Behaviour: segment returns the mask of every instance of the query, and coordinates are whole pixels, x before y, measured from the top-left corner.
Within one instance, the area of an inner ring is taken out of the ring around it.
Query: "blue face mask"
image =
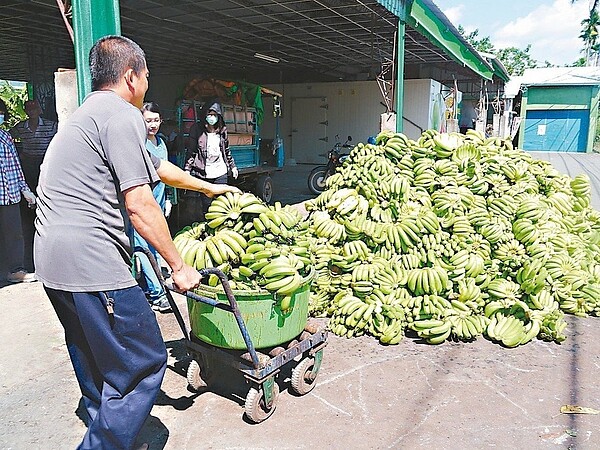
[[[0,126],[3,122],[4,124],[4,117],[5,117],[3,113],[0,113]]]
[[[207,115],[206,117],[206,121],[209,125],[214,126],[218,121],[218,117],[213,115]]]

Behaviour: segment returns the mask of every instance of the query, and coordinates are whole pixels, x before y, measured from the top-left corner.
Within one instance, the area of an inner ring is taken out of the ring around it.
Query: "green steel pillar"
[[[407,20],[410,16],[413,4],[413,0],[395,0],[393,10],[398,19],[396,50],[396,71],[395,90],[396,132],[402,132],[403,128],[403,114],[404,92],[405,49],[405,37]]]
[[[80,104],[91,89],[91,77],[89,69],[89,52],[94,43],[101,37],[109,35],[121,35],[119,0],[73,0],[73,23],[75,56],[78,90],[78,99]]]
[[[405,35],[406,23],[403,19],[399,17],[397,35],[398,33],[396,56],[397,54],[397,62],[396,85],[395,91],[396,93],[396,132],[401,133],[403,130],[403,108],[404,86],[404,70],[405,48]]]

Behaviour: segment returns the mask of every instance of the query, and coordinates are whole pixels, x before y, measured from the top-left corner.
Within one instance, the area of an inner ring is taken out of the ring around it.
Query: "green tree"
[[[502,49],[496,49],[489,37],[479,38],[479,30],[477,29],[470,33],[466,34],[464,28],[459,25],[458,29],[459,32],[477,51],[495,54],[505,67],[510,76],[516,76],[522,75],[525,69],[538,67],[538,61],[532,58],[530,54],[531,44],[524,49],[520,49],[516,47],[510,47]],[[545,62],[544,67],[551,67],[551,63]]]
[[[521,76],[527,68],[534,68],[540,66],[537,60],[533,59],[529,53],[531,48],[531,43],[524,49],[520,49],[516,47],[510,47],[498,50],[496,54],[498,58],[505,67],[508,73],[512,76]],[[550,67],[549,63],[545,62],[545,67]]]
[[[482,52],[493,53],[495,52],[495,48],[491,41],[490,37],[479,38],[479,30],[477,29],[468,34],[467,35],[463,27],[459,24],[458,29],[459,33],[477,50]]]
[[[27,91],[25,88],[21,89],[15,88],[7,80],[0,80],[0,98],[5,102],[10,114],[10,119],[1,126],[6,129],[10,128],[20,121],[27,118],[24,108],[24,103],[27,99]]]
[[[600,15],[596,9],[592,9],[588,18],[581,21],[582,29],[581,33],[579,36],[583,41],[585,46],[582,51],[585,52],[585,58],[589,65],[595,65],[598,58],[598,46],[599,42],[598,29],[600,25]]]

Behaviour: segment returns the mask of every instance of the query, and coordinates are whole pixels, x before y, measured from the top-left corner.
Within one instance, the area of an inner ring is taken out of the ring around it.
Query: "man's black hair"
[[[97,41],[90,50],[89,61],[91,75],[92,91],[96,91],[106,87],[118,84],[120,77],[123,76],[128,69],[132,69],[136,75],[140,75],[142,71],[146,66],[145,54],[139,45],[130,39],[123,36],[110,35],[102,38]]]

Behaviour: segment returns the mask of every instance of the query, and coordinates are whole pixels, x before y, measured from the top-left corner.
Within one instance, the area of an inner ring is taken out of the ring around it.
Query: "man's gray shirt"
[[[133,286],[137,283],[130,273],[130,245],[127,233],[128,220],[125,213],[123,192],[127,189],[160,180],[156,172],[161,160],[150,156],[145,147],[146,127],[140,111],[112,91],[96,91],[87,96],[84,102],[60,128],[48,149],[42,165],[38,190],[38,204],[34,253],[37,277],[48,287],[71,292],[88,292],[121,289]]]

